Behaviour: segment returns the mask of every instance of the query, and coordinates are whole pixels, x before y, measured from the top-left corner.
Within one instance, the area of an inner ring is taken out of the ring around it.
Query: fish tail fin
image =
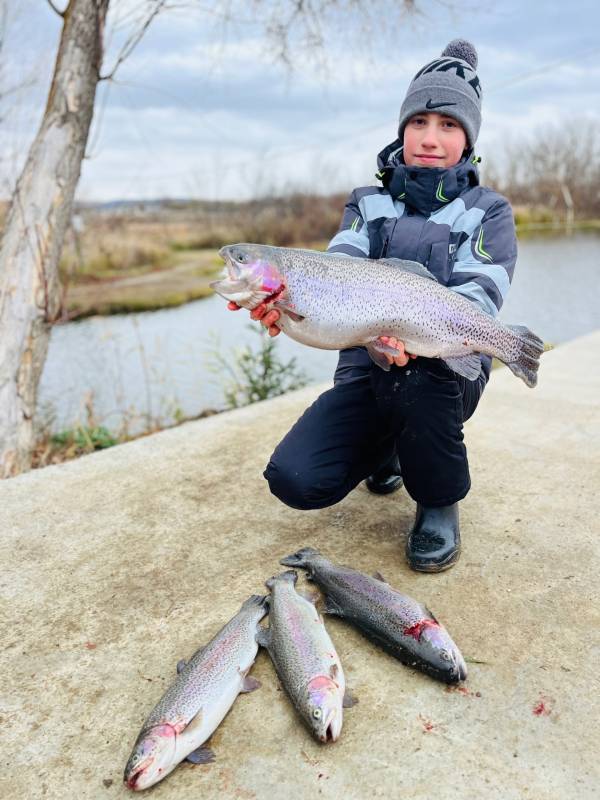
[[[279,563],[285,566],[296,567],[300,567],[300,568],[308,566],[312,557],[320,554],[319,551],[310,547],[305,547],[281,559]]]
[[[543,340],[524,326],[507,325],[508,329],[512,331],[518,338],[520,345],[520,352],[518,357],[515,361],[507,362],[507,365],[512,372],[523,380],[528,387],[532,388],[536,386],[537,382],[537,374],[539,366],[539,359],[545,349]]]
[[[296,584],[298,577],[298,573],[293,570],[287,570],[277,575],[273,576],[266,581],[266,587],[272,590],[276,582],[280,581],[291,582],[293,586]]]
[[[249,610],[261,608],[267,613],[269,605],[269,595],[251,595],[242,605],[242,609]]]

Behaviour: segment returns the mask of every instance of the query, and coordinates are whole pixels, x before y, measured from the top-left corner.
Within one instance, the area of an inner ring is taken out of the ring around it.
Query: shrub
[[[222,353],[217,341],[210,357],[208,369],[221,377],[220,382],[223,389],[226,407],[230,409],[237,408],[270,398],[304,387],[308,381],[304,371],[298,367],[296,357],[283,362],[277,352],[277,341],[268,335],[267,330],[250,324],[249,328],[260,338],[258,349],[253,349],[249,344],[229,355]]]

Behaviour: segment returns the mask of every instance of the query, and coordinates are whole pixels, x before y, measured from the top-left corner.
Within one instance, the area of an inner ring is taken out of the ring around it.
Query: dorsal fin
[[[435,276],[419,262],[393,258],[387,258],[385,259],[379,259],[379,263],[380,263],[408,272],[433,280],[437,282],[437,280]]]

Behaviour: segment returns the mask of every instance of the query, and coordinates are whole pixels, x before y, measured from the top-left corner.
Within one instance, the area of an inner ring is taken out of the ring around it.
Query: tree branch
[[[53,0],[47,0],[48,4],[55,13],[62,18],[64,18],[64,11],[60,11],[54,3]]]
[[[125,43],[112,70],[108,74],[100,76],[99,80],[111,80],[122,62],[132,53],[143,37],[146,31],[154,19],[166,6],[167,0],[155,0],[155,5],[141,26]]]

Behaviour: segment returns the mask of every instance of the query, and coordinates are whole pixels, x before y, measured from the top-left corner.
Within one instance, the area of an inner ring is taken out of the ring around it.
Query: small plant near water
[[[104,449],[118,444],[118,440],[103,426],[90,427],[84,426],[78,426],[77,428],[61,432],[52,436],[51,440],[53,444],[66,447],[72,447],[79,451],[87,452],[91,452],[95,450]]]
[[[217,340],[210,354],[208,369],[219,377],[219,382],[223,389],[226,407],[230,409],[237,408],[280,395],[307,386],[308,378],[302,369],[298,367],[296,357],[284,362],[279,356],[275,339],[269,336],[264,328],[251,325],[248,328],[259,337],[259,348],[253,348],[249,345],[230,354],[223,354]]]

